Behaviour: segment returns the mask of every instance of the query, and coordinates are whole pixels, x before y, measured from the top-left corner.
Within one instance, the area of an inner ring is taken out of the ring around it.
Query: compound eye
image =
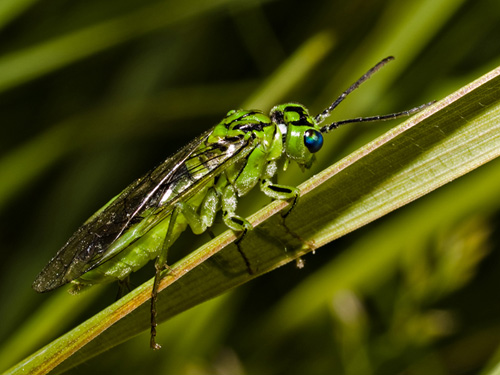
[[[322,147],[323,143],[323,138],[322,133],[318,131],[313,129],[308,129],[304,134],[304,144],[311,153],[315,153],[319,151]]]

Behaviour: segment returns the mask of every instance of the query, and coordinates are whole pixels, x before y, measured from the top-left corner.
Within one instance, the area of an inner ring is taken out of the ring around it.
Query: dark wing
[[[37,292],[50,291],[73,280],[117,254],[110,254],[108,250],[113,243],[132,227],[149,217],[149,229],[167,217],[172,211],[174,203],[182,199],[188,199],[201,189],[214,176],[239,159],[238,155],[245,156],[251,142],[240,139],[234,141],[231,154],[224,152],[227,148],[227,144],[214,144],[207,148],[202,146],[213,130],[209,130],[205,133],[184,147],[160,165],[130,185],[126,189],[90,218],[78,229],[37,277],[32,286]],[[197,161],[210,154],[210,158],[202,163]],[[129,244],[145,233],[141,233],[130,239]],[[190,169],[186,166],[189,159]],[[168,195],[172,196],[168,199],[164,198]],[[125,248],[121,247],[117,253]]]

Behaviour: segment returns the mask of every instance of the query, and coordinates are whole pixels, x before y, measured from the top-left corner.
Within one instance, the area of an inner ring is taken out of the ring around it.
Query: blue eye
[[[323,138],[322,134],[318,131],[313,129],[308,129],[304,134],[304,143],[307,148],[311,153],[315,153],[319,151],[322,147],[323,143]]]

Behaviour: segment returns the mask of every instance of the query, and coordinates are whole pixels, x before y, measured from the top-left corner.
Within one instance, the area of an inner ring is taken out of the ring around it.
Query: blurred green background
[[[441,98],[500,65],[500,2],[495,0],[327,1],[149,1],[69,1],[1,0],[0,5],[0,216],[0,299],[0,370],[6,369],[114,301],[117,289],[113,284],[75,298],[63,290],[39,296],[29,287],[35,276],[73,232],[90,215],[133,180],[221,119],[228,110],[241,107],[267,110],[282,101],[299,101],[318,114],[358,77],[382,58],[392,54],[397,58],[343,103],[333,117],[339,119],[398,111]],[[477,374],[500,361],[500,309],[499,198],[497,192],[500,164],[497,160],[306,257],[304,269],[288,265],[216,299],[194,308],[159,327],[160,352],[150,351],[148,332],[71,370],[71,374],[134,374],[138,373],[187,374]],[[318,162],[308,174],[292,168],[279,181],[296,184],[388,129],[392,124],[354,125],[328,135]],[[194,236],[188,230],[175,245],[180,254],[209,239],[208,235]],[[251,214],[268,201],[256,193],[241,200],[241,213]],[[136,286],[154,273],[151,265],[131,278]],[[61,305],[70,306],[70,313],[56,315]],[[383,256],[376,262],[362,262],[390,252],[398,256]]]

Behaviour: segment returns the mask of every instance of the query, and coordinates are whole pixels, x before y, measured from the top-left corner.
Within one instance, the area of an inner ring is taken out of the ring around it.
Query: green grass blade
[[[496,365],[498,366],[496,366],[490,371],[485,374],[486,375],[500,375],[500,363],[498,364]]]
[[[317,67],[318,63],[330,52],[335,42],[331,33],[322,32],[315,35],[303,44],[280,68],[272,77],[265,82],[265,86],[255,92],[253,96],[247,99],[241,108],[264,108],[268,107],[274,103],[279,103],[283,101],[285,95],[289,93],[308,77],[312,70]]]
[[[0,29],[1,29],[12,20],[14,19],[24,11],[39,0],[3,0],[0,4]]]
[[[444,26],[465,1],[462,0],[427,0],[423,1],[400,2],[394,1],[387,4],[383,14],[373,29],[364,40],[348,58],[344,60],[335,77],[323,90],[319,98],[326,97],[333,97],[338,91],[338,87],[346,87],[363,73],[366,61],[377,61],[389,55],[397,57],[397,62],[390,67],[377,75],[383,75],[383,79],[378,78],[365,87],[362,101],[348,101],[336,110],[338,115],[348,113],[353,113],[354,109],[359,113],[360,107],[365,108],[380,100],[381,95],[401,74],[427,45],[430,39],[434,37],[440,28]]]
[[[129,40],[181,22],[192,22],[193,19],[230,3],[226,0],[218,0],[209,2],[191,2],[187,5],[183,3],[176,3],[162,2],[133,11],[129,14],[89,26],[85,28],[55,38],[22,50],[15,51],[0,58],[0,92],[4,91],[80,60]]]
[[[278,215],[271,216],[286,206],[287,202],[274,202],[250,218],[254,226],[266,221],[249,234],[241,244],[255,271],[254,275],[248,274],[244,263],[232,244],[236,236],[228,231],[190,254],[172,266],[172,272],[162,280],[159,307],[159,320],[165,320],[187,309],[276,268],[372,221],[428,193],[497,157],[500,153],[500,67],[423,111],[312,178],[300,186],[303,195],[299,203],[287,220],[288,230],[282,225]],[[55,372],[62,372],[146,330],[149,325],[149,299],[152,281],[148,281],[115,303],[11,369],[8,374],[46,373],[61,363]]]

